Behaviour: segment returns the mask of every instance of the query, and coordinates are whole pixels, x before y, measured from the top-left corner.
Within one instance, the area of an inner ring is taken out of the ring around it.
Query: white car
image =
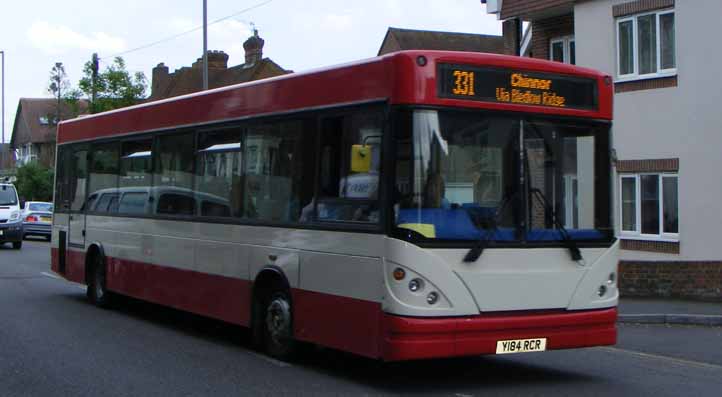
[[[23,229],[24,237],[29,236],[41,236],[50,242],[51,236],[53,208],[53,203],[34,201],[29,201],[25,203],[22,215]]]
[[[14,249],[19,249],[22,247],[23,231],[22,214],[19,199],[14,185],[4,183],[0,185],[0,245],[6,242],[11,242]]]

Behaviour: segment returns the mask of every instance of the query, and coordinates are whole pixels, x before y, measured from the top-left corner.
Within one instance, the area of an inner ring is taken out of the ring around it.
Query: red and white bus
[[[613,234],[610,154],[612,109],[611,77],[592,70],[548,61],[475,53],[410,50],[330,68],[235,85],[62,122],[58,130],[57,171],[52,243],[52,269],[69,280],[88,285],[88,299],[103,307],[118,293],[252,328],[255,340],[275,357],[286,357],[300,340],[388,361],[468,355],[515,353],[614,344],[616,340],[618,245]]]

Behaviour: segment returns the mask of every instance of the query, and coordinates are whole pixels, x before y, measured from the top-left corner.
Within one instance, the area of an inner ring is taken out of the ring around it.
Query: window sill
[[[648,80],[661,79],[659,78],[677,77],[677,69],[669,69],[669,70],[657,73],[653,73],[642,75],[635,75],[619,76],[615,79],[614,84],[623,83],[635,81]]]
[[[663,88],[677,87],[678,83],[677,73],[666,75],[657,75],[646,77],[637,77],[617,80],[614,84],[615,89],[615,93],[620,93],[645,90]]]
[[[656,238],[653,239],[637,237],[633,238],[620,236],[620,248],[624,250],[649,252],[669,254],[680,254],[680,244],[678,240],[671,240]]]

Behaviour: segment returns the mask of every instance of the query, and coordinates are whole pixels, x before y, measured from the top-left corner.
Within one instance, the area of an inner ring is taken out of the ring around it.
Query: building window
[[[566,36],[552,39],[550,42],[550,60],[576,65],[575,46],[575,41],[574,36]]]
[[[617,40],[618,80],[624,80],[662,77],[676,74],[675,35],[675,14],[673,10],[666,10],[617,19]]]
[[[621,237],[633,237],[639,239],[649,239],[671,241],[679,241],[678,196],[678,174],[668,174],[646,173],[644,174],[625,174],[620,177],[620,225]]]

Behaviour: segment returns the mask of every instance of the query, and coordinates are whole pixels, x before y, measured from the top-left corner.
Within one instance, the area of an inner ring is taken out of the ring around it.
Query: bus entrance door
[[[85,248],[85,214],[81,213],[71,213],[69,217],[69,223],[68,230],[69,228],[68,239],[68,245],[72,247]]]

